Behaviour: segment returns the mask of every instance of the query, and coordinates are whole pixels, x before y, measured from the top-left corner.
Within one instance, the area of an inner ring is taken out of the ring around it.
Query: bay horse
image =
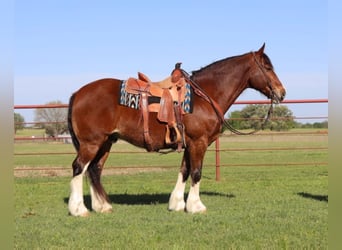
[[[280,103],[284,98],[286,91],[276,74],[270,59],[264,52],[265,44],[257,51],[219,60],[193,72],[190,76],[191,81],[195,82],[216,104],[216,109],[200,95],[193,94],[193,112],[182,116],[185,129],[184,141],[185,140],[184,152],[177,181],[169,199],[168,209],[172,211],[186,211],[190,213],[199,213],[207,211],[200,198],[200,183],[202,172],[203,159],[208,146],[219,137],[223,123],[217,114],[217,107],[224,114],[245,89],[250,88],[257,90],[274,102]],[[70,183],[71,191],[68,204],[69,213],[74,216],[88,216],[89,212],[83,201],[83,176],[87,173],[90,179],[91,206],[94,211],[103,213],[112,211],[112,206],[101,182],[101,173],[113,143],[120,139],[128,142],[138,147],[146,148],[140,110],[118,105],[120,87],[123,81],[113,78],[96,80],[82,87],[70,97],[68,116],[68,126],[77,155],[72,164],[73,170],[73,177]],[[153,148],[157,151],[171,147],[165,143],[165,125],[159,122],[152,112],[149,118],[150,135],[153,142]],[[184,197],[186,181],[191,175],[191,184],[186,203]]]

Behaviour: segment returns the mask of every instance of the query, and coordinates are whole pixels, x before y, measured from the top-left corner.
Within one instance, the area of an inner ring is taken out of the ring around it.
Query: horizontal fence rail
[[[67,108],[70,106],[67,104],[47,104],[43,105],[14,105],[14,109],[32,109],[51,108]],[[294,99],[290,100],[285,100],[280,103],[282,104],[289,104],[318,103],[328,103],[328,99]],[[258,104],[270,104],[272,100],[245,100],[243,101],[236,101],[232,104],[235,105],[239,105]]]
[[[220,148],[220,139],[216,140],[214,149],[210,148],[209,147],[208,152],[215,152],[215,162],[214,166],[216,167],[216,180],[220,180],[220,167],[251,166],[274,166],[278,165],[285,166],[296,166],[300,165],[304,166],[319,165],[327,165],[327,161],[319,162],[299,162],[261,163],[236,163],[222,164],[220,161],[220,154],[227,152],[244,152],[289,151],[327,151],[329,147],[299,147],[271,147],[249,148],[242,147],[234,148]],[[14,142],[46,142],[53,141],[71,143],[70,136],[68,135],[61,135],[57,137],[36,136],[32,137],[14,137]],[[304,132],[266,132],[254,134],[253,136],[262,137],[266,136],[281,135],[288,136],[292,135],[297,136],[303,135],[304,136],[316,135],[326,136],[328,132],[323,132],[319,134],[311,132]],[[68,152],[14,152],[15,157],[57,155],[75,155],[75,151]],[[14,105],[14,109],[33,109],[56,108],[68,108],[68,104],[50,104],[48,105]],[[328,103],[328,99],[307,99],[303,100],[285,100],[280,104],[297,104]],[[61,170],[65,171],[65,167],[36,167],[28,168],[16,167],[14,171],[43,171],[52,170],[57,171]],[[318,116],[298,117],[295,116],[287,118],[277,117],[271,119],[295,119],[302,120],[304,119],[327,120],[329,116]],[[233,105],[265,104],[270,104],[269,99],[264,101],[236,101]],[[146,151],[123,151],[111,151],[111,154],[146,154]],[[62,122],[51,122],[47,123],[43,122],[24,122],[21,124],[31,125],[65,123],[66,121]],[[123,167],[106,167],[106,169],[123,169],[138,168],[135,166],[127,166]],[[172,168],[175,166],[161,166],[155,167],[148,166],[144,167],[137,167],[146,169],[157,168]],[[229,135],[223,135],[220,137],[233,137],[238,135],[231,134]],[[240,120],[242,118],[235,118],[236,120]]]
[[[283,147],[275,148],[269,147],[271,148],[245,148],[225,149],[219,149],[220,152],[235,152],[248,151],[250,152],[255,151],[282,151],[303,150],[325,150],[329,148],[325,147]],[[31,156],[38,155],[75,155],[75,152],[30,152],[26,153],[14,153],[14,155],[22,156],[29,155],[33,155]],[[110,151],[111,154],[144,154],[147,152],[141,151]],[[214,152],[217,150],[215,149],[209,149],[206,151],[210,152]]]

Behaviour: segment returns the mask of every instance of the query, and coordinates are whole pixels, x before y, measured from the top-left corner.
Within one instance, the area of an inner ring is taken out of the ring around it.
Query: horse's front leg
[[[205,152],[206,152],[207,146],[204,142],[199,142],[198,144],[194,145],[190,151],[190,155],[191,174],[191,185],[186,203],[186,211],[190,213],[202,213],[206,211],[206,207],[205,206],[202,202],[200,198],[200,180],[201,180],[203,160]]]
[[[175,187],[172,192],[169,201],[168,209],[171,211],[184,211],[185,209],[184,193],[186,184],[186,182],[189,176],[190,166],[188,163],[188,154],[187,150],[185,150],[182,161],[182,163],[181,167]]]
[[[186,204],[186,211],[190,213],[201,213],[206,212],[206,207],[202,202],[200,198],[199,192],[200,188],[200,181],[196,182],[192,181],[188,197]]]

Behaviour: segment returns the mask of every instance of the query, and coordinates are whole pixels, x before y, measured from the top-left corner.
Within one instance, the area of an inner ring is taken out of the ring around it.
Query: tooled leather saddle
[[[142,73],[138,72],[138,78],[130,78],[126,80],[121,92],[136,99],[130,107],[141,109],[144,127],[144,139],[148,150],[153,152],[153,142],[150,133],[148,122],[150,112],[157,112],[157,119],[161,122],[166,124],[166,130],[165,143],[169,145],[177,145],[177,150],[180,152],[185,145],[183,117],[184,113],[184,103],[189,102],[187,95],[190,86],[187,84],[180,67],[182,63],[177,63],[170,76],[159,82],[152,82],[147,76]],[[158,102],[150,102],[148,98],[155,97],[161,100]],[[119,103],[123,104],[121,99]]]

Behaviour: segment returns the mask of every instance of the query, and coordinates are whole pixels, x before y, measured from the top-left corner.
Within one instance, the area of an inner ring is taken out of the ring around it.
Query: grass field
[[[241,136],[221,137],[221,149],[235,150],[238,149],[261,149],[270,148],[276,150],[236,151],[221,152],[221,160],[222,164],[255,164],[256,158],[258,163],[275,164],[297,162],[297,163],[327,161],[327,150],[301,150],[300,148],[314,147],[319,148],[328,146],[327,130],[301,130],[283,134],[273,134],[249,136]],[[30,168],[53,167],[63,167],[67,169],[71,169],[71,164],[76,155],[72,144],[65,144],[57,142],[36,143],[36,142],[14,143],[14,166],[17,168],[29,167]],[[128,167],[155,166],[178,167],[181,159],[181,154],[174,153],[168,154],[161,154],[155,153],[145,154],[145,149],[140,149],[121,141],[113,145],[111,154],[106,163],[106,167]],[[215,166],[215,160],[214,143],[209,149],[205,158],[205,165]],[[278,148],[286,148],[291,150],[277,150]],[[297,134],[303,131],[310,134]],[[55,153],[65,153],[67,154],[61,155]],[[27,131],[21,133],[28,134]],[[40,155],[35,153],[44,153]]]
[[[150,154],[112,154],[106,164],[111,168],[127,166],[137,167],[142,166],[170,166],[161,170],[141,173],[137,171],[122,175],[103,175],[103,182],[112,202],[114,211],[110,214],[92,214],[87,218],[75,218],[68,215],[67,208],[70,177],[64,177],[57,174],[46,177],[31,175],[19,178],[15,176],[15,232],[14,245],[16,249],[192,249],[327,249],[328,223],[328,179],[327,160],[327,150],[310,150],[306,149],[286,150],[269,150],[231,151],[221,152],[221,164],[240,164],[239,166],[229,165],[221,167],[221,182],[215,181],[214,152],[210,151],[206,155],[201,186],[201,197],[208,210],[206,214],[194,215],[184,213],[168,212],[167,205],[169,195],[174,186],[181,158],[180,154],[174,153],[166,155]],[[221,138],[221,148],[230,149],[260,148],[284,148],[327,147],[328,141],[327,136],[320,132],[314,135],[276,135]],[[15,155],[15,168],[59,167],[69,169],[74,155]],[[33,152],[73,152],[72,145],[51,143],[16,143],[14,153]],[[124,143],[113,146],[113,151],[128,151],[136,149]],[[89,187],[86,183],[84,187],[86,205],[89,207]]]

